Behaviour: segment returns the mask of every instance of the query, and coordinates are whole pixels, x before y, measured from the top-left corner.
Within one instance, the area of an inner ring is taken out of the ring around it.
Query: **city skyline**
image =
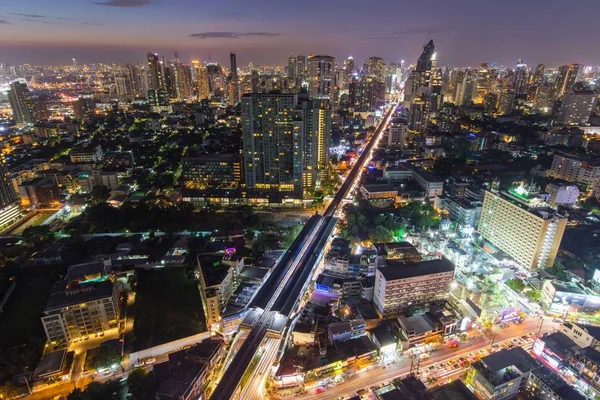
[[[8,2],[0,15],[1,49],[4,63],[66,65],[75,57],[80,63],[106,62],[117,63],[142,61],[146,50],[167,54],[177,51],[184,63],[196,59],[217,61],[226,65],[231,50],[238,55],[238,64],[284,65],[289,53],[329,54],[340,60],[352,55],[359,61],[376,54],[388,62],[415,59],[428,39],[433,37],[437,44],[439,65],[474,66],[483,61],[513,66],[520,57],[530,66],[542,62],[552,67],[576,61],[590,66],[599,63],[594,55],[600,53],[600,43],[593,40],[593,10],[600,11],[600,5],[585,0],[580,2],[589,12],[579,13],[580,7],[567,8],[558,3],[535,1],[520,3],[509,1],[503,6],[491,10],[489,5],[470,0],[462,0],[452,3],[437,1],[432,4],[398,4],[389,0],[377,0],[368,7],[375,12],[365,14],[359,1],[351,0],[342,7],[309,1],[300,6],[269,1],[254,4],[233,0],[199,6],[190,0],[121,0],[85,1],[63,0],[60,8],[40,0],[31,0],[24,2]],[[575,24],[579,29],[569,31],[555,28]],[[397,12],[388,12],[396,6]]]

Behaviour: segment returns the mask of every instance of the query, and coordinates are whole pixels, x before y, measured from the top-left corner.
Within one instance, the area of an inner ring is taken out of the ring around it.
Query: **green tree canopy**
[[[105,346],[101,345],[98,350],[93,356],[90,361],[90,366],[95,369],[109,368],[113,365],[120,364],[123,358],[113,347],[109,346]]]

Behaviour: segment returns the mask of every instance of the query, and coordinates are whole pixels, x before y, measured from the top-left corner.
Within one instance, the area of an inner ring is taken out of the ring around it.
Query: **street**
[[[320,399],[324,398],[335,399],[344,396],[352,395],[358,390],[394,380],[409,373],[411,359],[404,356],[400,362],[388,365],[385,369],[380,365],[367,371],[350,376],[347,381],[337,385],[328,387],[325,392],[317,394],[313,388],[304,394],[293,397],[300,399]],[[443,363],[471,352],[489,348],[492,343],[491,335],[479,335],[461,343],[458,348],[450,348],[444,347],[432,353],[430,358],[425,359],[421,362],[420,371],[424,371],[431,365]],[[494,343],[500,344],[505,341],[532,333],[537,334],[539,327],[539,318],[531,318],[520,324],[512,325],[503,329],[495,328],[495,333]],[[542,334],[557,329],[559,324],[554,322],[550,319],[545,319],[541,330]]]

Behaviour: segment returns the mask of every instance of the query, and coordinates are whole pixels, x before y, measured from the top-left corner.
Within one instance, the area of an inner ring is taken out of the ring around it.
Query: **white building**
[[[597,101],[597,96],[593,90],[582,90],[580,91],[571,91],[564,96],[557,119],[557,123],[563,125],[580,125],[588,123],[590,117]]]
[[[559,185],[550,183],[552,184],[547,184],[546,191],[549,194],[548,203],[553,206],[564,205],[573,205],[577,203],[578,197],[580,192],[577,186],[573,185]]]
[[[450,284],[454,276],[455,266],[446,259],[439,259],[414,263],[407,263],[388,261],[388,267],[377,268],[375,277],[374,296],[374,304],[377,312],[384,318],[395,317],[409,305],[414,304],[424,304],[436,300],[444,299],[448,294]]]

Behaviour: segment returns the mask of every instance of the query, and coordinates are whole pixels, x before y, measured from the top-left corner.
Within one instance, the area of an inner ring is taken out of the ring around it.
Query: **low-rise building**
[[[357,338],[366,334],[366,325],[364,320],[360,319],[356,319],[352,320],[332,323],[328,325],[327,329],[329,338],[332,342],[337,341],[344,341]]]
[[[577,323],[565,322],[559,327],[559,331],[568,337],[581,347],[586,347],[590,346],[596,348],[600,347],[600,327],[591,325],[586,325]]]
[[[414,179],[421,187],[425,192],[425,196],[429,201],[433,201],[436,196],[441,196],[443,193],[443,187],[444,185],[442,180],[434,174],[429,172],[422,169],[415,169],[414,174]]]
[[[474,227],[477,225],[481,216],[481,212],[483,204],[480,200],[467,197],[457,197],[450,195],[443,195],[443,196],[435,198],[434,205],[437,208],[448,211],[448,215],[451,220],[463,225],[468,225]]]
[[[117,328],[119,317],[119,298],[117,286],[105,275],[100,278],[68,280],[62,281],[57,284],[43,312],[41,319],[49,345],[55,349],[61,349],[67,347],[71,342],[103,334],[107,331]]]
[[[542,286],[540,302],[548,312],[562,315],[566,312],[576,312],[583,311],[594,312],[600,310],[600,296],[590,289],[572,282],[565,282],[554,280],[545,280]]]
[[[559,205],[566,205],[568,206],[576,204],[579,196],[580,191],[578,187],[574,185],[559,185],[551,183],[546,186],[546,191],[548,194],[548,202],[551,206],[555,207]]]
[[[65,349],[60,350],[44,354],[38,363],[33,373],[32,378],[35,381],[40,381],[55,382],[59,380],[66,381],[70,380],[75,352],[69,352]]]
[[[43,178],[36,178],[23,182],[19,188],[19,193],[21,200],[21,205],[24,207],[54,207],[60,203],[60,191],[58,187],[55,183]]]
[[[88,149],[77,149],[70,151],[69,155],[71,162],[76,163],[93,163],[98,162],[102,160],[103,154],[102,148],[99,144],[98,146]]]
[[[561,378],[549,369],[550,368],[542,367],[537,369],[532,370],[528,378],[527,384],[525,389],[528,395],[540,400],[584,400],[586,397],[582,395]]]
[[[375,277],[374,298],[374,305],[378,313],[385,318],[395,317],[410,304],[425,304],[437,300],[445,299],[449,291],[449,287],[454,275],[455,265],[446,259],[440,259],[413,263],[398,263],[394,261],[388,261],[386,267],[377,268]]]
[[[520,392],[525,390],[531,371],[540,367],[541,363],[532,358],[525,350],[519,347],[509,349],[504,349],[485,357],[471,365],[467,372],[465,380],[466,385],[480,398],[486,400],[491,400],[512,399]]]
[[[366,185],[362,186],[360,190],[365,198],[370,200],[375,199],[392,199],[395,201],[398,191],[393,186],[386,184],[377,184],[373,185]]]

